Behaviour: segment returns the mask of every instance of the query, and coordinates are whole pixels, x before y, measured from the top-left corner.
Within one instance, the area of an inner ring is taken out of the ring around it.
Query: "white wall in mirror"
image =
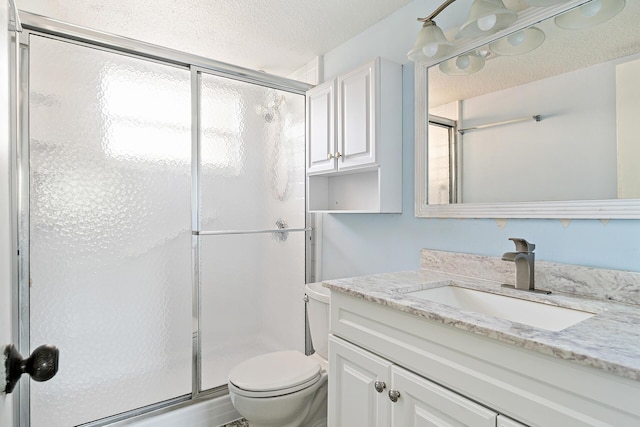
[[[515,57],[489,56],[484,69],[470,76],[453,76],[443,73],[436,63],[416,65],[416,217],[512,218],[640,218],[640,202],[637,188],[624,188],[639,180],[632,158],[636,138],[631,126],[616,129],[616,122],[624,122],[623,117],[632,118],[639,98],[627,95],[634,92],[628,81],[634,72],[627,63],[637,57],[640,45],[634,22],[640,8],[639,2],[627,2],[626,9],[617,17],[597,27],[579,31],[558,29],[551,17],[587,2],[570,1],[558,6],[524,11],[514,26],[496,35],[471,42],[462,40],[451,56],[455,57],[471,49],[484,50],[490,42],[535,24],[548,35],[543,46],[530,54]],[[457,172],[453,180],[458,182],[458,194],[450,199],[454,204],[430,196],[429,181],[426,114],[446,116],[446,110],[450,104],[458,104],[458,130],[523,117],[541,116],[541,122],[530,121],[469,131],[459,135],[455,148]],[[616,141],[616,135],[626,136],[626,140]],[[617,100],[616,92],[626,94]],[[589,36],[598,38],[594,43]]]
[[[618,155],[617,159],[618,175],[618,198],[640,198],[640,168],[638,164],[640,153],[638,122],[640,115],[640,67],[640,58],[616,65],[616,100]]]
[[[615,65],[606,63],[461,101],[463,128],[541,114],[541,121],[532,120],[466,132],[460,138],[463,170],[462,203],[476,203],[617,199],[616,157]]]

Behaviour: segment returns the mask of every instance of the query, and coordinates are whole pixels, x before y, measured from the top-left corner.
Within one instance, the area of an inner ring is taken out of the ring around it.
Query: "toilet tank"
[[[313,346],[317,354],[325,359],[328,359],[328,335],[330,327],[329,320],[329,312],[330,290],[324,287],[319,281],[318,283],[305,284],[305,292],[309,298],[308,306],[309,324]]]

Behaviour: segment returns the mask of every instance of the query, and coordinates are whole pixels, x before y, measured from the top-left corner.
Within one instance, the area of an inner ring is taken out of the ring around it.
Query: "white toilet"
[[[229,375],[228,389],[231,400],[237,411],[249,421],[250,427],[325,427],[327,416],[327,397],[329,310],[330,291],[317,283],[305,285],[305,291],[308,296],[308,313],[310,330],[315,353],[309,356],[294,350],[269,353],[257,356],[242,362],[233,368]]]

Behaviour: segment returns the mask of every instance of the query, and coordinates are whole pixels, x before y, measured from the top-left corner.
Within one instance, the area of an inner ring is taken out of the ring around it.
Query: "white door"
[[[332,171],[336,169],[336,162],[335,155],[336,151],[335,142],[335,112],[334,108],[335,102],[335,81],[331,80],[308,91],[306,95],[307,123],[307,173],[315,173]]]
[[[389,401],[387,395],[391,368],[392,364],[388,361],[337,338],[330,336],[329,341],[329,356],[330,366],[328,416],[328,427],[351,427],[356,426],[381,427],[389,425]]]
[[[340,155],[338,161],[338,168],[343,169],[368,165],[376,162],[376,102],[377,70],[379,66],[379,59],[358,68],[347,74],[338,78],[338,144]]]
[[[397,366],[393,366],[391,388],[399,393],[398,400],[391,405],[392,426],[397,427],[461,427],[465,426],[482,427],[496,427],[497,414],[492,411],[438,385]]]

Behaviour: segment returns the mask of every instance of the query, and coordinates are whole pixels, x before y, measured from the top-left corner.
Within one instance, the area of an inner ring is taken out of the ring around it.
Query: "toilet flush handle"
[[[305,356],[309,356],[315,353],[315,348],[314,350],[312,339],[310,327],[308,310],[309,298],[305,292],[303,299],[304,303],[305,328]]]

